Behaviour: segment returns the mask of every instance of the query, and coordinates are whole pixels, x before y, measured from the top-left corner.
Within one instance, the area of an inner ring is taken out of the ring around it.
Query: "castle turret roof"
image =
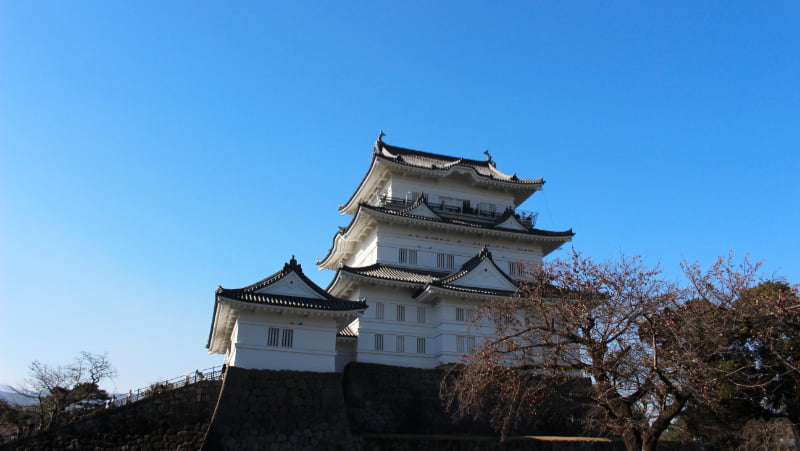
[[[477,184],[497,187],[514,193],[515,204],[518,205],[543,186],[544,182],[543,178],[528,179],[519,177],[515,174],[509,175],[497,169],[495,162],[489,157],[485,160],[477,160],[432,153],[390,145],[384,142],[382,133],[373,146],[373,155],[370,168],[349,200],[338,208],[344,214],[353,214],[357,206],[377,193],[378,184],[388,170],[416,173],[418,175],[434,177],[447,177],[455,173],[463,173],[471,177]]]

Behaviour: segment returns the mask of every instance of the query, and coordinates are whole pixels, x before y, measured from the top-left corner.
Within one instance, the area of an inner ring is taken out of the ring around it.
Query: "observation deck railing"
[[[424,198],[428,206],[435,212],[448,217],[461,217],[465,219],[475,219],[487,222],[492,222],[497,220],[504,215],[511,211],[516,218],[524,225],[528,227],[534,227],[539,213],[507,207],[503,212],[498,212],[495,205],[493,208],[482,208],[481,203],[477,203],[473,207],[469,201],[465,201],[460,205],[455,205],[446,201],[434,202],[428,202],[428,194],[422,193],[419,195]],[[376,206],[397,210],[410,207],[417,201],[419,197],[392,197],[385,195],[378,197]]]

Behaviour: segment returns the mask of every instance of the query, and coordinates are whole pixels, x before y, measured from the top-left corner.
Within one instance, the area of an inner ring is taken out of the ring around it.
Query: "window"
[[[437,253],[437,268],[452,269],[455,267],[454,260],[454,255],[443,253]]]
[[[418,337],[416,340],[416,345],[417,349],[416,350],[418,354],[425,354],[426,352],[426,339],[422,337]]]
[[[384,304],[380,302],[379,302],[375,304],[375,319],[379,320],[383,320],[384,318]]]
[[[466,309],[462,308],[458,307],[460,308],[456,308],[456,321],[464,322],[469,321],[471,321],[474,313],[474,309]]]
[[[496,210],[496,205],[492,203],[487,203],[483,202],[479,204],[479,210],[481,214],[493,216],[495,214]]]
[[[523,263],[517,262],[509,262],[509,276],[517,278],[522,278],[525,273],[525,268]]]
[[[375,350],[378,351],[383,351],[384,347],[384,335],[382,334],[375,334],[374,339],[375,337]]]
[[[396,317],[397,321],[405,321],[405,305],[397,305],[397,313]]]
[[[405,352],[404,346],[405,340],[405,336],[397,336],[396,339],[396,352],[400,353]]]
[[[471,336],[457,335],[456,338],[456,347],[457,352],[462,353],[472,353],[475,347],[475,337]]]
[[[277,347],[279,343],[279,339],[280,329],[271,327],[268,329],[267,346],[276,347]]]
[[[416,265],[417,263],[417,251],[412,249],[399,248],[399,262],[402,263]]]
[[[426,321],[426,311],[425,307],[417,307],[417,323],[425,323]]]
[[[291,329],[283,329],[282,334],[281,347],[288,348],[292,348],[293,346],[293,330]]]
[[[276,347],[293,348],[293,329],[281,329],[273,327],[268,328],[267,342],[267,346]]]

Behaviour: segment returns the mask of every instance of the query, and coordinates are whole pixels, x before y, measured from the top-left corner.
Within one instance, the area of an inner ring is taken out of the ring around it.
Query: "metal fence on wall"
[[[106,408],[118,407],[136,402],[156,394],[204,381],[223,379],[224,371],[224,366],[215,366],[206,369],[193,371],[195,373],[190,373],[161,381],[155,382],[148,386],[134,390],[130,390],[127,394],[116,394],[107,403]]]

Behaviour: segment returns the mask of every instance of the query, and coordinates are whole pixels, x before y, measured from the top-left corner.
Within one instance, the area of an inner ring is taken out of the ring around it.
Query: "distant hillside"
[[[22,405],[29,405],[37,403],[34,399],[28,398],[13,392],[4,391],[0,391],[0,399],[13,404]]]

